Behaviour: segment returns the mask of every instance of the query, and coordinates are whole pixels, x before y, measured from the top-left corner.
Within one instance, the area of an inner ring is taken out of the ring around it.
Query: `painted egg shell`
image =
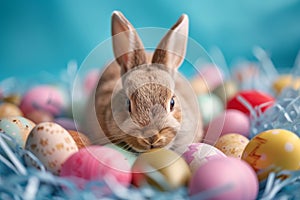
[[[202,66],[199,73],[200,73],[200,77],[204,80],[208,87],[210,91],[211,91],[221,84],[222,84],[223,80],[223,74],[222,72],[216,65],[212,64],[206,64]]]
[[[19,106],[20,102],[21,102],[21,98],[20,95],[16,94],[13,94],[3,97],[3,101],[9,103],[11,103],[15,105]]]
[[[23,115],[22,111],[14,104],[5,102],[0,104],[0,118],[6,117],[19,116],[23,116]]]
[[[218,87],[213,90],[213,93],[219,97],[223,103],[223,105],[226,105],[228,100],[232,98],[238,92],[238,88],[237,84],[233,81],[227,80],[229,81],[224,82],[224,83],[219,85]]]
[[[220,200],[226,199],[235,200],[251,200],[256,199],[259,190],[257,177],[253,169],[247,163],[242,160],[230,157],[226,157],[224,158],[220,158],[214,159],[199,167],[193,176],[189,185],[189,194],[192,196],[204,191],[213,189],[214,191],[210,197],[209,195],[209,199]]]
[[[158,148],[146,152],[139,155],[134,164],[132,168],[133,182],[135,186],[139,187],[147,185],[151,185],[155,187],[160,190],[164,191],[173,190],[186,185],[189,181],[191,176],[190,170],[187,164],[179,155],[172,151],[166,149]]]
[[[226,134],[231,133],[237,133],[243,135],[246,137],[250,136],[249,135],[250,125],[249,117],[241,111],[232,109],[228,109],[213,119],[208,125],[207,131],[204,139],[206,143],[211,144],[215,144],[219,137]]]
[[[211,93],[207,93],[209,94],[205,94],[198,96],[198,102],[200,111],[201,111],[203,123],[206,124],[210,121],[216,116],[221,113],[224,109],[224,107],[222,101],[215,95]]]
[[[128,161],[131,167],[133,165],[137,157],[134,153],[127,151],[119,146],[112,144],[107,144],[103,146],[110,148],[111,148],[118,151],[119,152],[124,156],[127,161],[128,159]]]
[[[255,170],[257,172],[259,180],[265,179],[271,171],[282,170],[298,170],[300,167],[300,142],[299,137],[295,134],[289,131],[281,129],[273,129],[261,133],[252,138],[246,147],[242,155],[242,159],[249,163]]]
[[[209,160],[221,157],[226,157],[226,155],[216,148],[208,144],[202,143],[193,143],[188,146],[188,149],[182,156],[189,166],[192,173],[193,174],[199,167],[208,162],[209,162]]]
[[[199,95],[207,93],[209,90],[208,86],[207,85],[204,80],[200,77],[197,76],[197,77],[192,78],[192,80],[190,80],[191,86],[192,87],[194,92],[195,92],[195,94]]]
[[[217,148],[225,154],[226,156],[238,158],[240,159],[246,146],[249,142],[248,138],[245,137],[245,136],[238,134],[233,133],[231,134],[227,134],[220,137],[216,143],[215,146]]]
[[[31,112],[27,114],[26,113],[26,118],[30,119],[31,120],[37,124],[44,122],[52,122],[54,120],[53,116],[49,113],[42,110],[35,110]]]
[[[34,123],[28,119],[27,119],[23,117],[19,116],[17,117],[11,117],[1,118],[0,121],[0,131],[2,131],[6,134],[15,139],[16,143],[20,146],[24,148],[25,144],[25,143],[30,132],[34,127],[35,125],[35,123]],[[8,143],[11,147],[13,146],[11,142],[8,142]]]
[[[75,123],[73,119],[62,117],[58,118],[57,118],[53,121],[56,123],[60,125],[64,128],[70,130],[75,130],[77,129]]]
[[[280,75],[273,83],[273,89],[277,92],[275,93],[280,94],[282,90],[288,87],[291,87],[297,90],[298,89],[300,88],[300,77],[294,77],[291,75]]]
[[[80,149],[84,147],[92,145],[91,144],[91,142],[87,136],[77,131],[73,130],[68,130],[68,131],[76,143],[79,150]]]
[[[69,156],[78,151],[78,148],[75,142],[69,133],[63,128],[59,125],[55,123],[51,122],[45,122],[37,125],[32,130],[29,135],[26,143],[25,148],[35,155],[45,166],[47,170],[48,170],[55,174],[59,174],[61,169],[62,164]],[[34,165],[30,160],[26,162],[29,165]]]
[[[85,180],[76,183],[76,179],[73,179],[78,186],[81,187],[88,181],[97,180],[102,181],[106,178],[113,178],[120,184],[124,186],[129,186],[131,179],[131,169],[129,164],[122,154],[117,151],[110,148],[105,147],[101,146],[88,146],[90,147],[83,148],[69,157],[63,164],[60,176],[65,177],[70,177],[71,181],[73,177],[81,178]]]
[[[245,100],[254,108],[260,106],[261,106],[262,113],[263,112],[267,109],[272,106],[274,102],[274,98],[271,96],[265,93],[255,90],[243,90],[236,94],[233,98],[228,101],[227,105],[227,109],[234,109],[239,110],[243,112],[248,115],[250,115],[250,111],[238,100],[238,96],[240,96]]]
[[[58,115],[65,109],[66,103],[66,99],[60,89],[53,86],[45,85],[41,85],[33,88],[25,93],[22,99],[20,106],[21,109],[25,115],[35,110],[43,110],[50,113],[54,115]]]

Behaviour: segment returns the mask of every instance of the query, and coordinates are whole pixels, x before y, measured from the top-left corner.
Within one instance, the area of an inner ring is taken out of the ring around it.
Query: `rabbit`
[[[153,53],[149,53],[145,51],[143,44],[136,31],[131,24],[120,11],[114,11],[112,15],[112,39],[114,54],[116,59],[103,71],[91,101],[92,110],[87,111],[96,114],[96,121],[91,117],[86,119],[90,126],[98,126],[93,130],[90,138],[94,144],[106,144],[111,142],[120,145],[125,149],[133,152],[140,153],[156,148],[167,148],[182,153],[191,142],[200,142],[203,136],[201,115],[198,107],[197,100],[189,83],[177,70],[182,63],[184,59],[187,44],[188,28],[188,16],[183,14],[162,39]]]

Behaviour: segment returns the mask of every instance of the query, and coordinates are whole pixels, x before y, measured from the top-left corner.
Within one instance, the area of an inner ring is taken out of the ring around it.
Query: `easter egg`
[[[78,151],[78,148],[75,142],[69,133],[63,128],[59,125],[55,123],[51,122],[44,122],[35,126],[30,133],[27,139],[26,143],[25,148],[35,155],[44,165],[49,171],[56,175],[60,173],[62,164],[69,156]],[[29,159],[25,162],[29,165],[35,166],[34,161]]]
[[[106,147],[111,148],[121,153],[129,163],[131,167],[133,165],[137,157],[134,153],[128,151],[117,145],[115,145],[111,143],[109,144],[103,145]]]
[[[90,146],[85,148],[81,148],[80,150],[69,157],[63,164],[61,171],[60,176],[65,177],[71,177],[69,178],[75,177],[83,179],[83,182],[76,182],[76,178],[74,180],[77,185],[81,187],[88,181],[102,181],[106,178],[113,178],[120,184],[124,186],[129,186],[131,179],[131,175],[130,166],[128,162],[121,153],[113,149],[101,146]]]
[[[272,129],[261,133],[252,138],[246,147],[242,155],[242,159],[249,163],[257,173],[259,180],[265,179],[271,171],[284,170],[298,170],[300,167],[300,142],[299,137],[295,134],[287,130],[281,129]]]
[[[213,93],[219,97],[223,103],[223,105],[226,105],[228,100],[232,98],[238,91],[238,87],[236,83],[233,81],[230,80],[226,81],[222,84],[221,84],[213,90]]]
[[[190,196],[194,199],[200,199],[202,198],[197,198],[197,194],[204,191],[211,190],[215,191],[208,197],[204,199],[224,200],[222,199],[239,200],[251,200],[256,199],[259,190],[257,177],[253,169],[247,163],[242,160],[230,157],[226,157],[224,158],[219,158],[211,160],[203,165],[199,167],[193,176],[189,184],[189,192]]]
[[[87,136],[77,131],[73,130],[68,130],[69,134],[70,134],[77,145],[78,149],[80,149],[84,147],[92,145],[91,144],[91,142]]]
[[[291,75],[281,75],[274,81],[272,86],[276,93],[279,94],[280,94],[282,90],[288,87],[291,87],[297,90],[298,89],[300,88],[300,77],[294,77]]]
[[[139,187],[147,185],[151,185],[155,187],[160,190],[165,191],[173,190],[186,185],[190,179],[191,175],[190,169],[185,161],[177,154],[173,151],[161,148],[153,149],[142,154],[138,156],[132,168],[133,182],[135,186]]]
[[[20,95],[14,94],[13,94],[3,97],[3,101],[9,103],[11,103],[18,106],[20,104],[21,100],[21,99]]]
[[[26,92],[23,97],[21,101],[20,107],[23,112],[25,115],[35,110],[43,110],[55,116],[61,114],[64,109],[65,109],[66,103],[66,99],[60,89],[53,86],[47,85],[41,85],[33,88]]]
[[[262,113],[263,112],[267,109],[272,106],[274,102],[274,98],[271,96],[265,93],[255,90],[245,90],[238,92],[233,98],[228,101],[227,105],[227,109],[234,109],[239,110],[243,112],[248,115],[250,115],[250,112],[246,106],[241,103],[238,99],[239,95],[241,97],[249,103],[252,108],[254,108],[260,106],[261,106]]]
[[[0,104],[0,118],[6,117],[19,116],[23,116],[23,115],[22,111],[14,104],[5,102]]]
[[[211,91],[221,84],[223,83],[223,74],[222,72],[216,65],[212,64],[204,64],[206,65],[202,65],[200,71],[199,70],[200,76],[203,79],[207,85],[209,89],[209,91]]]
[[[228,109],[219,115],[214,118],[207,126],[208,126],[204,141],[209,144],[215,144],[219,137],[226,134],[231,133],[237,133],[245,136],[246,137],[250,136],[249,135],[250,125],[249,117],[241,111],[232,109]]]
[[[188,150],[184,152],[182,156],[189,166],[190,170],[191,170],[192,174],[201,166],[209,161],[209,160],[221,157],[226,157],[225,154],[216,148],[208,144],[202,143],[193,143],[188,146]]]
[[[203,124],[207,124],[210,121],[216,116],[221,113],[224,109],[222,101],[215,95],[211,93],[207,93],[209,94],[203,94],[199,96],[198,95],[198,100],[199,108],[201,112],[202,116]]]
[[[15,117],[11,117],[1,118],[0,121],[0,131],[3,132],[11,137],[15,139],[16,143],[20,146],[24,148],[25,144],[25,143],[30,132],[34,127],[36,125],[33,122],[23,117],[19,116]],[[12,145],[12,143],[8,141],[8,143],[11,147]]]
[[[73,119],[68,118],[64,117],[60,117],[55,119],[54,118],[54,122],[62,126],[63,128],[71,130],[76,130],[77,128]]]
[[[231,157],[240,158],[242,157],[242,154],[246,146],[249,142],[248,138],[240,134],[237,134],[233,133],[231,134],[227,134],[220,137],[217,141],[215,145],[215,147],[221,151],[227,156]]]
[[[199,95],[207,93],[209,90],[208,86],[205,81],[205,80],[197,76],[198,77],[195,77],[190,80],[191,86],[192,87],[194,92],[195,92],[195,94]]]
[[[26,114],[26,118],[27,118],[31,120],[37,124],[44,122],[52,122],[54,120],[53,116],[49,113],[45,111],[41,110],[35,110],[31,112]]]

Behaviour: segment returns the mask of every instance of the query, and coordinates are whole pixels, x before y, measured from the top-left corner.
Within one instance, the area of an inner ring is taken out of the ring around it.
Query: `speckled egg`
[[[249,143],[249,139],[244,136],[240,134],[237,134],[233,133],[231,134],[227,134],[220,137],[216,143],[215,146],[217,148],[221,151],[227,156],[231,157],[240,158],[242,157],[242,154],[246,146]]]
[[[68,130],[68,131],[76,143],[79,150],[80,149],[84,147],[92,145],[91,144],[91,142],[88,137],[80,132],[73,130]]]
[[[160,190],[165,191],[173,190],[186,185],[189,181],[191,176],[190,170],[187,164],[179,155],[172,151],[166,149],[158,148],[146,152],[139,155],[134,164],[132,168],[133,184],[138,187],[141,187],[147,185],[151,185],[155,187]]]
[[[31,130],[34,128],[35,125],[36,124],[31,121],[30,120],[20,116],[16,116],[18,117],[9,117],[1,118],[0,121],[0,131],[5,132],[5,134],[6,134],[15,139],[16,143],[20,146],[24,148],[27,138]],[[12,146],[12,143],[10,142],[7,143],[11,146]]]
[[[31,152],[45,165],[46,169],[55,174],[59,174],[61,169],[62,164],[69,156],[78,151],[78,147],[77,147],[76,143],[68,132],[58,124],[51,122],[45,122],[37,125],[30,133],[26,142],[25,148]],[[34,165],[33,161],[27,160],[28,165]]]
[[[281,129],[273,129],[261,133],[252,138],[246,147],[242,155],[242,159],[249,163],[257,173],[259,180],[265,179],[271,171],[286,170],[298,170],[300,167],[300,142],[299,137],[295,134],[287,130]]]
[[[216,148],[215,147],[208,144],[202,143],[193,143],[188,146],[188,150],[184,152],[182,156],[189,166],[190,170],[191,170],[192,174],[201,166],[210,160],[221,157],[226,157],[226,155]]]
[[[23,114],[21,110],[14,104],[6,102],[0,104],[0,118],[6,117],[19,116],[23,116]]]

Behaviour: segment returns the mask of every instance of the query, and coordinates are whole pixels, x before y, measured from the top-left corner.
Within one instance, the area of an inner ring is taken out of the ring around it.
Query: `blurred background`
[[[243,58],[255,60],[252,53],[253,46],[258,45],[267,50],[277,68],[291,68],[300,47],[300,1],[294,0],[253,1],[249,0],[242,1],[200,0],[191,0],[187,1],[177,0],[153,0],[149,1],[131,0],[115,0],[111,1],[97,0],[82,1],[78,0],[55,0],[47,1],[31,0],[23,1],[9,0],[0,2],[0,80],[10,76],[26,77],[35,76],[37,72],[44,71],[55,74],[65,68],[70,60],[75,60],[80,64],[93,48],[106,39],[110,37],[110,21],[111,13],[115,10],[121,10],[136,28],[149,27],[158,27],[169,28],[178,18],[183,13],[188,14],[190,19],[190,36],[203,46],[207,50],[214,46],[218,46],[222,51],[228,64],[232,64],[237,58]]]

